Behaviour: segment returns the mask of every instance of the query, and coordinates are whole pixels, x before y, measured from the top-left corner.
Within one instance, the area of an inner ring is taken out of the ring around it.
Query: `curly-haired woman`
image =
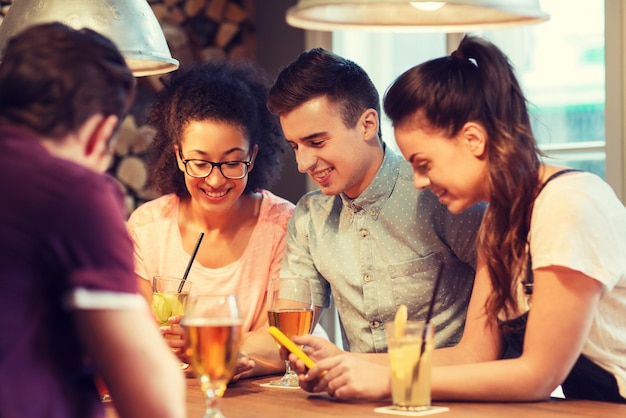
[[[293,204],[273,194],[267,190],[279,176],[281,169],[281,156],[286,146],[277,119],[266,110],[268,86],[264,75],[251,64],[215,60],[177,71],[159,94],[148,116],[148,123],[158,130],[150,151],[149,182],[162,196],[139,207],[131,214],[128,225],[135,247],[136,272],[140,279],[140,287],[147,298],[151,295],[151,278],[156,275],[179,276],[183,275],[201,231],[204,237],[188,277],[193,284],[192,293],[232,293],[237,295],[243,322],[244,339],[242,348],[255,362],[240,360],[236,374],[255,375],[278,371],[283,364],[278,357],[276,347],[265,330],[267,322],[265,299],[269,279],[278,275],[285,244],[286,224],[293,212]],[[163,332],[181,335],[176,319],[171,319],[172,326],[163,328]],[[170,342],[173,348],[181,349],[183,341]]]

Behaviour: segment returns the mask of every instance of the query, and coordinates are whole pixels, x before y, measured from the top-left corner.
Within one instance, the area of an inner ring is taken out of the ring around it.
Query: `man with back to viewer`
[[[110,40],[89,29],[75,30],[58,22],[32,26],[8,41],[0,67],[0,191],[8,202],[0,206],[0,304],[8,319],[0,323],[0,416],[8,418],[26,417],[83,418],[103,416],[103,410],[94,383],[94,368],[105,381],[120,417],[182,417],[186,416],[184,377],[173,354],[161,336],[145,302],[138,293],[133,266],[133,249],[125,228],[122,202],[118,187],[102,173],[109,165],[117,130],[133,99],[135,81],[121,54]]]

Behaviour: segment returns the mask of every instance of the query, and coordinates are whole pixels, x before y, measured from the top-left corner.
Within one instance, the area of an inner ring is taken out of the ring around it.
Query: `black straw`
[[[434,309],[434,305],[439,286],[441,281],[442,273],[443,268],[439,267],[438,274],[435,283],[434,289],[431,298],[428,311],[427,312],[425,323],[427,325],[430,323],[432,315]]]
[[[439,286],[441,281],[443,268],[441,266],[438,271],[438,272],[430,302],[426,317],[422,335],[422,340],[418,360],[413,370],[413,377],[412,382],[416,381],[418,377],[420,365],[423,355],[425,351],[426,340],[429,326],[433,313],[435,300],[438,292]],[[407,391],[408,391],[407,395],[410,395],[410,386]],[[407,399],[410,399],[410,396],[407,396]]]
[[[196,256],[200,245],[204,235],[204,232],[201,232],[199,236],[192,254],[181,282],[178,289],[178,293],[181,293],[182,290],[185,282],[192,266],[194,260]]]

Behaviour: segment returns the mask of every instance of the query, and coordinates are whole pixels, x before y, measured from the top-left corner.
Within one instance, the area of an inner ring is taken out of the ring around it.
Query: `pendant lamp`
[[[429,1],[417,0],[413,1],[401,0],[299,0],[297,4],[287,10],[286,20],[289,25],[304,29],[324,31],[345,30],[392,31],[401,32],[465,32],[481,29],[489,29],[535,23],[548,20],[549,16],[540,9],[538,0],[465,0]]]
[[[160,25],[150,6],[146,0],[14,0],[0,26],[0,51],[4,51],[7,40],[27,27],[36,24],[58,21],[76,29],[89,28],[111,39],[122,53],[135,76],[142,76],[166,73],[177,69],[180,63],[172,57]]]

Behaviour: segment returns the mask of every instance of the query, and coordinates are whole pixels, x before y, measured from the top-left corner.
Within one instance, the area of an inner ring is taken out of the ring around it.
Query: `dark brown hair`
[[[380,100],[378,92],[370,78],[364,70],[354,62],[332,53],[322,48],[315,48],[300,54],[298,58],[280,72],[274,85],[271,89],[267,106],[272,113],[279,116],[289,112],[307,101],[324,96],[335,106],[340,113],[345,126],[349,128],[355,127],[363,112],[370,108],[376,110],[380,119]],[[379,128],[379,138],[381,133]]]
[[[11,39],[7,44],[0,68],[0,122],[6,122],[27,127],[40,135],[52,138],[59,138],[75,130],[94,114],[115,115],[122,121],[134,97],[135,79],[122,56],[112,41],[90,29],[75,30],[61,23],[49,23],[30,27]]]
[[[426,129],[441,131],[452,139],[468,120],[479,123],[486,129],[488,137],[486,152],[490,201],[479,232],[478,247],[486,262],[494,290],[486,307],[487,312],[494,317],[501,310],[516,308],[514,281],[522,272],[526,261],[526,247],[533,201],[538,187],[539,151],[532,131],[525,98],[507,57],[494,45],[478,37],[466,36],[452,55],[432,60],[411,68],[395,80],[386,93],[383,108],[395,126],[415,121]]]

